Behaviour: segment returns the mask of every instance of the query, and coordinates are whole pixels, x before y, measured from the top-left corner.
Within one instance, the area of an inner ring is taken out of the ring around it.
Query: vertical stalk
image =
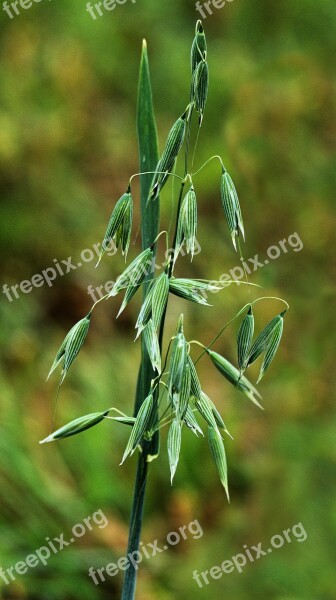
[[[129,539],[128,543],[127,554],[128,555],[139,550],[139,546],[141,533],[144,504],[146,490],[148,463],[145,454],[141,453],[139,456],[135,483],[132,509],[130,523]],[[129,567],[125,572],[124,584],[123,585],[121,600],[133,600],[135,596],[135,592],[137,575],[137,570],[131,562]]]
[[[154,171],[159,158],[158,151],[157,132],[153,107],[151,87],[146,43],[144,39],[142,50],[140,69],[137,114],[137,127],[139,151],[140,172]],[[150,442],[144,442],[142,446],[142,452],[139,454],[130,522],[129,535],[127,554],[135,553],[139,550],[149,461],[157,456],[159,447],[159,432],[157,431]],[[147,248],[153,244],[158,233],[159,223],[159,199],[147,206],[152,180],[152,175],[141,175],[140,181],[141,191],[141,229],[142,249]],[[138,378],[135,402],[134,415],[138,413],[140,407],[149,392],[152,380],[155,375],[143,339],[141,343],[141,363]],[[131,562],[129,567],[125,572],[121,600],[134,600],[137,576],[137,569]],[[148,292],[145,284],[144,289],[144,296]],[[162,342],[163,330],[160,337]]]
[[[138,134],[140,165],[140,172],[154,172],[159,158],[156,127],[153,106],[146,44],[144,40],[140,69],[137,122],[138,126]],[[127,554],[136,553],[139,549],[149,462],[158,456],[159,448],[159,431],[156,431],[150,441],[142,443],[142,452],[139,454],[132,507]],[[152,245],[158,233],[159,225],[159,198],[148,204],[152,181],[152,176],[148,174],[140,176],[141,192],[141,225],[142,247],[144,249]],[[140,407],[149,392],[152,380],[155,376],[146,347],[142,338],[142,355],[137,386],[134,415],[138,413]],[[125,574],[121,600],[134,600],[137,575],[137,568],[131,563]],[[181,186],[178,203],[176,222],[173,244],[173,249],[169,258],[168,273],[169,279],[172,275],[176,247],[178,223],[185,184],[183,179]],[[160,351],[162,348],[165,320],[168,303],[167,301],[159,330],[159,339]],[[187,174],[189,140],[186,147],[185,168],[185,177]],[[190,135],[190,115],[189,113],[187,136]],[[148,292],[145,284],[144,289],[144,296]],[[157,401],[159,391],[157,387],[156,396]],[[153,277],[150,272],[149,278]]]

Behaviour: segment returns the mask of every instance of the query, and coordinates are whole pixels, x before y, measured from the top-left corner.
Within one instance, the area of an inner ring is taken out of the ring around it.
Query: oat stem
[[[153,105],[146,43],[144,40],[140,68],[137,119],[140,164],[146,166],[140,178],[141,194],[141,227],[142,247],[145,248],[151,245],[158,235],[159,221],[159,199],[149,205],[148,200],[150,193],[153,173],[158,161],[158,147],[156,126]],[[159,440],[159,433],[155,432],[150,442],[144,441],[142,445],[142,452],[139,453],[132,506],[127,554],[138,551],[140,542],[149,460],[158,452]],[[145,344],[142,338],[142,354],[137,386],[134,412],[135,416],[148,393],[153,375],[153,371]],[[126,572],[122,591],[121,600],[134,600],[137,576],[137,569],[131,562]],[[148,280],[144,290],[144,297],[148,289]],[[162,341],[162,334],[159,340]]]

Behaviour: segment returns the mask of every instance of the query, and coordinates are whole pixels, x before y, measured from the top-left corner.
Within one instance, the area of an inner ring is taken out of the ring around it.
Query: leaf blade
[[[139,76],[137,111],[137,129],[139,164],[139,171],[144,174],[140,176],[140,201],[141,223],[141,234],[142,250],[153,245],[153,260],[156,256],[156,247],[155,240],[158,234],[160,209],[160,198],[156,197],[156,202],[148,202],[152,186],[153,177],[159,158],[158,141],[155,114],[153,102],[149,63],[146,40],[143,40]],[[134,414],[136,415],[144,399],[148,395],[152,380],[155,375],[146,346],[145,341],[142,336],[141,343],[141,364],[139,369],[136,392]],[[159,454],[159,434],[157,430],[146,448],[147,460],[151,460]],[[144,299],[148,292],[150,275],[143,283]]]

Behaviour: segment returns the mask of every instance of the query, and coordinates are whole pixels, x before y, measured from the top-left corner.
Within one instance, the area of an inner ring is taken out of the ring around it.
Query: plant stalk
[[[143,451],[139,456],[138,461],[136,477],[134,489],[133,502],[130,523],[130,531],[127,551],[127,555],[131,555],[135,556],[137,555],[132,553],[138,552],[142,526],[143,514],[147,479],[148,467],[147,456]],[[135,596],[135,592],[138,567],[131,562],[130,565],[125,574],[124,583],[122,593],[121,600],[133,600]]]
[[[148,207],[147,203],[150,193],[153,175],[149,174],[155,170],[159,158],[156,125],[152,97],[148,59],[146,42],[143,43],[140,68],[137,114],[137,127],[140,165],[139,171],[148,173],[140,176],[141,200],[141,230],[142,248],[144,249],[152,245],[158,234],[159,222],[159,198]],[[142,525],[149,461],[157,456],[159,447],[159,431],[153,435],[152,441],[142,443],[142,452],[139,453],[132,506],[127,553],[136,556],[139,548]],[[135,417],[149,392],[154,373],[143,338],[141,344],[141,362],[139,370],[134,411]],[[129,567],[125,572],[121,600],[134,600],[138,567],[130,563]],[[144,285],[144,296],[146,295],[148,287]]]
[[[146,45],[144,43],[140,71],[138,106],[138,130],[140,165],[145,171],[154,171],[158,160],[157,136],[152,101],[147,53]],[[130,523],[130,529],[127,552],[128,555],[138,552],[140,541],[149,462],[158,455],[159,447],[159,431],[156,430],[151,441],[142,443],[142,452],[139,454]],[[141,187],[141,223],[142,245],[143,249],[153,243],[157,236],[159,224],[159,199],[157,198],[152,209],[148,210],[147,204],[151,189],[151,178],[147,175],[142,175],[140,179]],[[155,375],[144,343],[142,340],[142,356],[138,379],[134,414],[136,415],[140,407],[150,390],[151,380]],[[134,600],[138,567],[130,563],[130,567],[126,570],[121,600]],[[168,276],[171,277],[173,272],[177,240],[178,225],[185,183],[185,179],[181,183],[172,251],[169,258],[168,267]],[[167,301],[159,329],[159,344],[161,353],[168,300]],[[186,149],[185,178],[187,171],[189,142]],[[159,395],[158,387],[155,392],[156,401]],[[190,123],[188,123],[188,136],[190,132]],[[145,285],[145,295],[148,289]]]

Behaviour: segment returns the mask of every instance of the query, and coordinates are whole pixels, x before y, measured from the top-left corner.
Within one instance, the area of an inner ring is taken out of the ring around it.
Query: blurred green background
[[[170,303],[168,326],[173,327],[181,310],[185,315],[187,336],[208,342],[248,299],[263,295],[282,296],[290,303],[282,346],[270,371],[260,385],[266,410],[262,413],[221,378],[204,359],[199,365],[203,387],[221,410],[235,441],[227,441],[231,503],[227,504],[205,442],[185,432],[182,457],[173,488],[170,484],[165,447],[150,472],[142,541],[164,543],[167,534],[197,518],[205,534],[198,540],[188,539],[143,564],[138,581],[138,599],[206,599],[255,600],[263,595],[273,600],[333,600],[336,596],[335,565],[335,420],[333,372],[334,365],[335,183],[336,97],[335,93],[336,5],[330,0],[235,0],[206,18],[211,87],[195,164],[199,165],[212,154],[220,153],[237,186],[248,234],[243,256],[265,258],[268,247],[297,232],[304,246],[298,253],[290,248],[250,277],[264,289],[249,293],[245,286],[231,287],[213,297],[213,308],[196,307],[176,300]],[[138,69],[142,38],[147,37],[161,150],[168,130],[188,101],[190,73],[189,54],[197,13],[193,2],[144,0],[121,5],[93,21],[82,2],[42,0],[12,19],[1,10],[0,160],[1,164],[1,199],[0,212],[2,285],[16,285],[69,256],[77,263],[81,252],[101,240],[112,208],[125,188],[130,175],[138,170],[135,119]],[[105,529],[96,528],[49,560],[48,566],[31,569],[8,586],[0,579],[1,599],[63,600],[119,598],[122,577],[109,577],[97,588],[88,577],[88,566],[99,567],[124,556],[136,459],[118,467],[126,441],[126,429],[109,422],[64,442],[41,446],[37,442],[49,433],[55,404],[57,378],[44,382],[55,353],[66,332],[92,306],[87,290],[116,277],[123,265],[120,256],[106,257],[96,271],[92,261],[54,281],[10,301],[1,293],[0,567],[8,568],[60,533],[68,537],[72,526],[101,508],[110,521]],[[116,322],[118,300],[98,306],[86,344],[60,391],[55,425],[112,405],[131,413],[139,358],[139,344],[133,344],[133,328],[139,306],[138,297]],[[240,263],[231,245],[219,199],[218,165],[213,164],[196,180],[199,209],[199,241],[204,251],[191,264],[182,260],[179,274],[215,278]],[[293,542],[237,572],[199,589],[192,578],[193,570],[203,571],[242,551],[243,545],[266,544],[270,537],[301,521],[309,537],[304,543]],[[235,361],[235,325],[217,342],[216,349]],[[279,304],[267,302],[255,311],[259,328],[279,310]],[[168,227],[171,210],[171,193],[162,194],[162,227]]]

